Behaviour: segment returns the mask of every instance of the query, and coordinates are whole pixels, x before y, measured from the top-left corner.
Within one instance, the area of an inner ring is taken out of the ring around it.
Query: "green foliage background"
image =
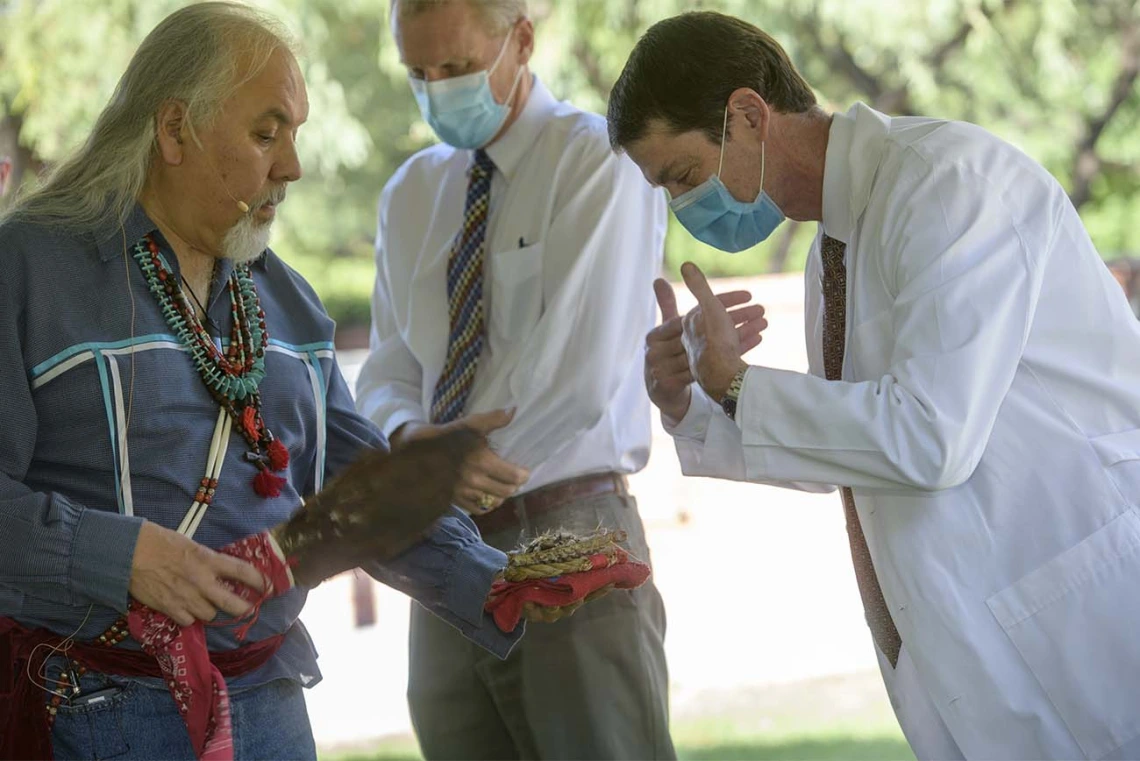
[[[858,99],[892,114],[919,114],[969,120],[993,130],[1045,164],[1067,187],[1101,253],[1111,258],[1136,251],[1132,228],[1140,210],[1140,141],[1135,136],[1140,107],[1136,83],[1140,65],[1140,11],[1135,0],[708,0],[529,0],[539,39],[533,68],[558,97],[603,113],[608,92],[638,36],[653,22],[694,7],[719,9],[756,23],[780,39],[828,109],[843,110]],[[256,4],[278,15],[302,40],[312,115],[300,138],[306,179],[292,188],[275,233],[274,248],[310,278],[339,322],[366,324],[376,200],[385,181],[407,156],[433,141],[432,133],[420,120],[387,28],[387,0],[259,0]],[[139,41],[166,14],[185,3],[178,0],[0,0],[0,154],[15,154],[17,175],[28,181],[82,140]],[[815,226],[787,224],[769,242],[730,258],[691,239],[672,220],[667,243],[667,271],[689,258],[716,275],[741,275],[800,267]]]

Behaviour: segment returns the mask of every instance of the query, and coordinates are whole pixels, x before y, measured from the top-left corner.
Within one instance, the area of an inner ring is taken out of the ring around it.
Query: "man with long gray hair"
[[[302,537],[280,534],[305,496],[307,519],[336,487],[321,488],[361,456],[383,458],[378,481],[399,465],[431,476],[403,479],[399,493],[366,506],[378,535],[390,550],[369,569],[502,658],[521,634],[502,635],[483,611],[485,598],[506,557],[481,543],[469,517],[448,505],[459,465],[444,447],[388,456],[380,430],[356,413],[333,353],[333,326],[310,287],[266,247],[270,227],[289,184],[302,176],[295,140],[308,111],[305,85],[287,35],[270,19],[239,4],[205,3],[184,8],[164,20],[142,43],[84,146],[37,190],[16,201],[0,228],[0,466],[0,757],[119,758],[312,758],[316,754],[301,689],[320,680],[315,650],[298,618],[306,593],[332,566],[311,566]],[[272,539],[240,561],[226,548],[263,533]],[[423,526],[406,525],[408,514],[425,510]],[[265,567],[284,574],[269,589]],[[339,523],[309,533],[323,541]],[[353,534],[354,548],[369,537]]]

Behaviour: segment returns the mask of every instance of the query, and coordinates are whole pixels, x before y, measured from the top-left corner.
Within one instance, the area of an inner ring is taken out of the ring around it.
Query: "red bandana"
[[[592,570],[567,574],[555,577],[515,582],[500,580],[494,582],[485,607],[501,631],[510,632],[516,628],[526,602],[552,608],[565,606],[584,599],[593,592],[611,583],[615,589],[631,589],[642,585],[650,575],[650,567],[642,562],[631,560],[627,552],[619,548],[612,558],[603,553],[590,556]]]
[[[131,635],[140,643],[144,651],[155,658],[175,702],[186,723],[197,757],[206,761],[233,761],[233,751],[228,692],[221,672],[211,661],[206,645],[204,624],[200,621],[189,627],[181,627],[164,614],[132,601],[127,620]],[[292,580],[286,562],[266,531],[226,546],[218,551],[247,561],[260,571],[266,580],[266,590],[259,592],[243,585],[225,581],[223,585],[243,599],[253,603],[249,621],[235,632],[241,640],[255,622],[261,603],[292,588]]]

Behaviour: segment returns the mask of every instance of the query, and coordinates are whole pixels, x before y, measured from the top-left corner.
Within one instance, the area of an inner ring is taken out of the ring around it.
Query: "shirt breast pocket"
[[[490,325],[493,335],[505,343],[523,339],[541,318],[543,307],[542,277],[543,265],[543,242],[516,249],[497,252],[490,256],[490,296],[491,312]]]

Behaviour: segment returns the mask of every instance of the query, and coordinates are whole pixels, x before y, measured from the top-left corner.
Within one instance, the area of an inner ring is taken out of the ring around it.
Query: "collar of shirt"
[[[526,103],[516,120],[499,139],[485,149],[487,153],[494,163],[498,171],[509,181],[514,170],[535,141],[557,105],[557,101],[536,75],[532,77],[532,88]]]
[[[126,219],[121,225],[110,217],[100,226],[103,231],[95,235],[96,248],[100,261],[106,263],[123,256],[125,246],[129,250],[145,235],[158,231],[161,245],[168,250],[172,248],[154,222],[149,217],[140,203],[136,203]],[[228,259],[219,259],[215,282],[222,282],[228,277],[232,267],[232,261]],[[263,252],[252,264],[264,270],[267,258]],[[168,263],[176,273],[180,272],[177,256]]]
[[[837,113],[833,116],[825,158],[822,221],[822,227],[830,237],[849,244],[857,221],[866,209],[874,176],[880,162],[891,123],[890,117],[874,110],[862,103],[857,103],[845,113]]]

